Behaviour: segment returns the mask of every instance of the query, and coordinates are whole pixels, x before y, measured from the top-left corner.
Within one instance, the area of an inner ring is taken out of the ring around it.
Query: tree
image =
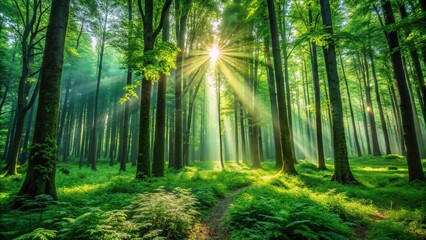
[[[88,160],[91,165],[91,170],[96,170],[96,161],[97,143],[98,117],[98,106],[99,98],[100,84],[102,76],[103,62],[107,37],[107,32],[110,26],[109,21],[114,10],[115,6],[113,0],[104,0],[99,2],[99,16],[97,20],[94,24],[94,29],[96,33],[96,36],[100,42],[99,57],[98,55],[97,81],[94,102],[93,118],[92,129],[89,147]]]
[[[183,167],[183,152],[182,154],[183,146],[183,122],[182,105],[183,69],[184,54],[185,44],[185,39],[187,24],[188,13],[190,9],[192,0],[179,0],[175,2],[175,8],[177,16],[176,21],[176,33],[177,45],[181,50],[178,54],[176,60],[175,90],[175,132],[174,136],[175,140],[175,162],[174,160],[176,170]]]
[[[20,149],[21,138],[23,131],[26,114],[32,108],[37,96],[40,83],[34,78],[39,72],[39,70],[33,70],[33,63],[37,55],[42,54],[38,50],[42,41],[43,41],[45,28],[44,23],[44,14],[48,11],[49,7],[44,4],[42,0],[27,1],[23,3],[14,0],[16,8],[13,24],[12,27],[18,34],[21,47],[21,63],[22,67],[18,86],[17,105],[15,112],[16,118],[15,126],[8,152],[7,159],[8,166],[6,175],[17,175],[16,169],[18,157]],[[31,96],[30,94],[32,86],[34,81],[37,82]]]
[[[42,194],[47,194],[57,199],[56,187],[55,182],[57,145],[56,143],[59,108],[60,87],[63,61],[64,55],[64,47],[69,11],[70,0],[53,0],[50,14],[49,23],[47,30],[45,47],[41,70],[39,103],[38,105],[34,136],[25,180],[21,188],[18,193],[19,196],[28,196],[33,197]]]
[[[167,74],[161,74],[158,84],[157,106],[156,117],[156,121],[155,138],[153,156],[153,167],[152,171],[154,176],[159,177],[164,176],[164,162],[165,136],[166,114],[166,104],[167,82]],[[167,10],[164,23],[162,37],[162,41],[169,41],[170,35],[169,30],[170,32],[169,15],[169,10]]]
[[[145,0],[144,9],[142,5],[142,0],[138,0],[138,8],[143,24],[143,34],[144,46],[143,51],[146,56],[145,57],[144,67],[142,80],[141,95],[140,123],[139,136],[139,146],[137,164],[136,177],[140,179],[151,176],[150,151],[151,146],[150,135],[150,127],[151,113],[150,109],[151,103],[151,92],[152,84],[148,67],[153,64],[154,45],[155,41],[163,26],[167,11],[173,0],[166,0],[162,8],[160,20],[156,28],[153,27],[154,19],[154,11],[153,0]]]
[[[289,125],[287,117],[287,107],[284,92],[284,82],[282,68],[278,35],[277,23],[276,18],[274,2],[273,0],[267,0],[268,7],[270,28],[271,32],[272,44],[272,53],[273,53],[275,80],[277,88],[277,97],[279,117],[280,129],[281,148],[283,153],[283,158],[284,164],[282,169],[285,173],[292,174],[296,174],[297,172],[294,166],[294,156],[292,153],[291,145],[290,132]]]
[[[313,40],[310,44],[310,50],[311,64],[315,96],[315,109],[316,131],[318,159],[318,170],[325,170],[326,168],[324,156],[324,151],[322,135],[321,111],[320,92],[320,86],[318,68],[317,48],[316,44]],[[316,24],[312,26],[314,24],[313,19],[311,5],[308,11],[309,22],[309,26],[310,32],[313,32]]]
[[[126,164],[128,160],[128,145],[129,131],[130,105],[129,101],[126,101],[123,119],[123,125],[122,140],[120,141],[121,145],[120,167],[120,171],[126,171]],[[127,45],[128,43],[127,50],[127,54],[129,55],[129,59],[131,59],[132,50],[130,46],[133,33],[132,31],[133,7],[133,0],[127,0],[128,14],[128,34]],[[132,65],[131,63],[127,63],[127,77],[126,82],[128,86],[131,85],[133,72]]]
[[[322,19],[325,33],[327,34],[328,44],[323,47],[323,51],[326,68],[330,101],[332,112],[332,117],[333,139],[334,143],[333,147],[334,151],[334,173],[331,180],[344,184],[351,183],[357,182],[356,181],[352,174],[349,163],[348,158],[344,127],[342,103],[340,90],[338,73],[334,40],[331,15],[330,5],[328,0],[320,0]]]
[[[390,53],[395,85],[397,86],[399,97],[402,120],[403,132],[406,149],[406,153],[408,169],[409,181],[420,180],[425,180],[425,176],[422,167],[421,162],[414,124],[413,112],[406,79],[404,73],[402,58],[400,49],[399,48],[398,34],[396,30],[392,29],[386,32],[388,45]],[[391,26],[395,24],[395,20],[392,9],[391,4],[389,0],[381,0],[382,8],[386,26]]]

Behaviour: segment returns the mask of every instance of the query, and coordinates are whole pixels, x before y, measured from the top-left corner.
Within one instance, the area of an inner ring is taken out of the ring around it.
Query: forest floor
[[[333,165],[330,159],[326,160],[328,171],[317,171],[314,164],[302,160],[296,165],[299,175],[289,176],[276,173],[273,161],[262,162],[262,169],[253,170],[246,166],[230,162],[225,163],[226,171],[221,171],[217,162],[195,162],[179,171],[168,170],[165,177],[141,181],[134,178],[135,168],[128,165],[128,172],[118,172],[118,164],[110,167],[107,159],[99,159],[97,172],[85,167],[79,169],[77,161],[58,164],[57,180],[58,202],[44,196],[27,202],[27,209],[10,210],[9,206],[23,181],[26,165],[18,168],[19,175],[12,177],[0,177],[0,239],[123,239],[164,237],[168,239],[296,239],[426,239],[426,182],[408,182],[406,160],[396,155],[391,156],[350,158],[351,168],[360,185],[341,185],[330,181]],[[426,170],[426,159],[422,165]]]
[[[250,187],[246,186],[237,189],[232,192],[218,202],[201,221],[195,229],[197,230],[192,234],[194,239],[201,240],[224,240],[229,238],[230,232],[223,224],[223,221],[226,214],[229,206],[235,199],[238,194]]]

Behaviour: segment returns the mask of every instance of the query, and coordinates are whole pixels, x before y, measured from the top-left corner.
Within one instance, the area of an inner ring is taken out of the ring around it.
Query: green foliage
[[[133,200],[133,204],[128,208],[131,216],[131,220],[137,227],[143,239],[186,239],[199,214],[195,209],[197,202],[188,190],[177,188],[170,192],[165,191],[164,188],[159,188],[153,193],[140,194],[137,198]]]
[[[57,233],[57,231],[43,228],[36,228],[31,232],[20,236],[14,239],[15,240],[48,240],[53,239],[56,237]]]
[[[151,81],[157,81],[159,78],[161,73],[164,74],[169,75],[170,68],[175,68],[176,56],[179,50],[174,43],[167,42],[160,42],[156,44],[154,49],[143,53],[143,55],[137,56],[134,57],[135,66],[136,73]]]
[[[127,172],[118,172],[117,168],[109,166],[109,159],[99,159],[98,171],[94,172],[87,168],[78,169],[78,164],[72,159],[67,163],[59,163],[59,168],[69,169],[71,174],[57,174],[57,180],[59,201],[55,201],[48,195],[33,199],[28,199],[26,210],[9,210],[8,205],[23,182],[22,174],[12,178],[0,177],[0,239],[11,239],[30,233],[38,228],[57,231],[55,239],[130,239],[164,237],[164,232],[152,226],[153,220],[134,220],[135,211],[141,211],[135,206],[140,204],[144,211],[149,211],[150,206],[157,205],[148,218],[163,220],[176,212],[175,204],[189,197],[196,203],[190,209],[205,215],[222,198],[234,189],[249,186],[230,206],[226,222],[233,231],[233,239],[285,239],[285,236],[294,239],[339,239],[339,235],[349,238],[357,238],[352,233],[364,226],[366,239],[412,239],[425,237],[425,182],[407,183],[406,159],[386,159],[382,157],[351,158],[351,165],[354,173],[363,185],[344,186],[329,181],[332,172],[331,159],[326,160],[329,170],[316,172],[316,165],[302,160],[296,167],[300,174],[292,177],[277,175],[272,161],[263,162],[261,170],[251,170],[246,166],[233,163],[226,163],[226,172],[220,170],[219,165],[214,162],[196,162],[180,170],[168,171],[164,178],[153,179],[149,182],[134,180],[134,167],[130,166]],[[187,189],[184,197],[177,196],[173,191],[177,188]],[[184,232],[186,238],[196,234],[186,235],[192,231],[197,231],[190,226]],[[18,173],[26,172],[26,165],[18,167]],[[142,232],[140,221],[144,222],[147,230]],[[389,171],[387,166],[396,166],[398,170]],[[138,194],[143,194],[146,200],[141,200]],[[186,223],[190,217],[178,221]],[[197,214],[194,220],[196,224],[199,219]]]
[[[255,187],[240,196],[231,207],[227,219],[227,224],[233,232],[231,239],[348,239],[351,233],[348,225],[343,223],[339,216],[329,212],[322,206],[303,198],[301,199],[291,198],[275,187],[271,186],[263,186],[259,187]]]
[[[64,218],[65,221],[61,223],[62,227],[58,234],[57,239],[68,239],[94,240],[99,239],[129,239],[133,236],[130,233],[133,228],[132,224],[126,220],[126,214],[121,210],[117,210],[104,212],[97,208],[93,208],[89,211],[75,218]]]
[[[398,167],[396,166],[388,166],[387,169],[390,170],[398,170]]]

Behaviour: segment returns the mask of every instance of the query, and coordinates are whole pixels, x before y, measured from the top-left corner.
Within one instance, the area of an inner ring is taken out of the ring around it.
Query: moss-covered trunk
[[[33,140],[26,177],[24,182],[18,194],[20,196],[26,195],[33,197],[42,194],[47,194],[57,199],[55,183],[56,163],[57,145],[56,141],[57,137],[57,127],[59,111],[60,88],[64,51],[65,38],[68,19],[70,0],[53,0],[51,10],[47,32],[46,41],[41,70],[39,103],[38,107]]]

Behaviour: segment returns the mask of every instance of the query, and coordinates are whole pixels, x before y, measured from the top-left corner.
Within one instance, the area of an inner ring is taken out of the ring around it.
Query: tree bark
[[[356,149],[357,155],[360,156],[362,155],[361,152],[360,144],[358,138],[357,130],[355,124],[355,120],[354,113],[352,105],[351,96],[350,94],[348,82],[346,76],[345,69],[343,63],[342,55],[340,53],[340,59],[343,76],[344,82],[345,80],[346,92],[348,96],[348,101],[350,113],[352,121],[352,125],[354,132],[355,147]]]
[[[291,144],[292,139],[290,139],[290,129],[288,121],[287,109],[286,100],[284,94],[284,82],[282,68],[278,35],[277,23],[276,18],[274,2],[273,0],[267,0],[269,16],[269,21],[271,33],[274,64],[275,70],[275,78],[277,89],[277,95],[278,108],[280,124],[280,130],[281,146],[283,153],[284,164],[282,169],[284,173],[291,174],[296,174],[297,172],[294,166],[295,159],[292,151]]]
[[[275,164],[275,169],[281,169],[283,166],[282,152],[280,138],[280,128],[278,116],[277,97],[276,88],[274,78],[274,72],[270,56],[270,52],[269,39],[265,37],[264,42],[264,52],[267,71],[268,83],[269,94],[271,107],[272,122],[275,152],[276,159]]]
[[[320,0],[322,20],[325,32],[330,35],[331,39],[327,46],[323,47],[324,58],[325,62],[328,81],[330,101],[332,112],[334,148],[334,173],[331,180],[344,184],[351,183],[357,182],[356,181],[352,174],[349,163],[348,158],[343,119],[343,113],[342,104],[337,67],[335,48],[333,38],[334,38],[333,34],[330,5],[328,0]]]
[[[165,74],[161,74],[158,83],[157,107],[156,116],[156,122],[155,135],[153,157],[153,167],[152,171],[154,176],[159,177],[164,176],[164,169],[165,161],[164,163],[165,145],[165,135],[166,113],[166,105],[167,81],[167,77]],[[163,28],[162,41],[169,42],[169,33],[170,29],[169,18],[169,10],[167,10]]]
[[[26,177],[22,186],[18,193],[19,197],[24,195],[32,197],[42,194],[50,195],[53,199],[57,199],[56,187],[55,182],[57,145],[56,143],[59,108],[60,86],[64,53],[65,38],[67,26],[69,11],[70,0],[53,0],[51,10],[47,32],[41,71],[39,105],[38,105],[33,142],[33,147],[31,152]],[[21,203],[16,202],[18,206]]]
[[[397,33],[394,29],[387,32],[387,39],[390,52],[395,84],[397,86],[399,94],[400,106],[402,118],[404,134],[404,138],[407,152],[407,160],[409,181],[420,180],[424,180],[425,176],[422,168],[419,151],[414,124],[413,113],[407,84],[403,68],[402,69],[403,64],[400,50],[399,49],[399,43]],[[386,26],[396,23],[393,14],[391,4],[389,0],[381,0]]]
[[[144,75],[142,78],[141,95],[140,118],[139,141],[139,145],[137,163],[136,178],[142,179],[147,177],[151,177],[151,170],[150,153],[151,149],[150,128],[151,113],[150,109],[151,105],[151,94],[152,82]],[[144,52],[145,53],[154,49],[155,40],[164,24],[165,15],[172,1],[173,0],[166,0],[163,6],[160,21],[156,29],[153,28],[154,17],[153,0],[145,0],[145,13],[143,10],[141,0],[138,0],[138,5],[140,14],[143,20]]]

